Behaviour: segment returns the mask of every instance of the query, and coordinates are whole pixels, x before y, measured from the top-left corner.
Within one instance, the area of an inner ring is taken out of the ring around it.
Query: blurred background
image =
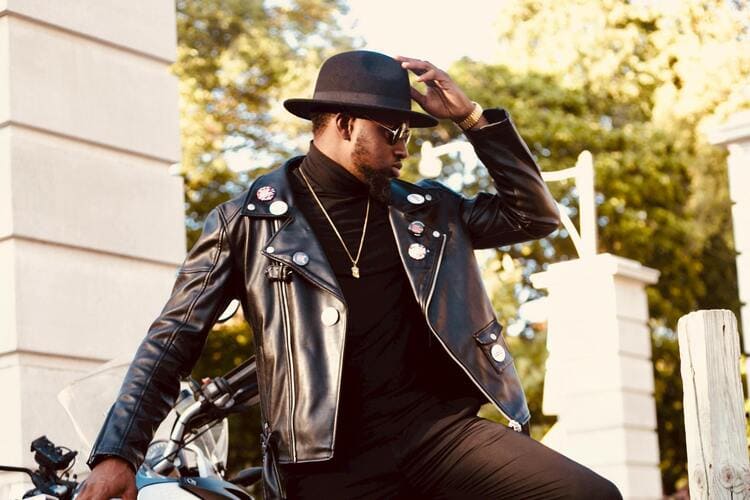
[[[426,59],[448,71],[474,101],[507,109],[544,172],[571,167],[582,150],[590,150],[594,156],[599,251],[629,257],[661,272],[658,283],[648,288],[663,491],[669,495],[688,484],[676,324],[678,317],[696,309],[726,308],[740,314],[725,149],[710,144],[706,132],[750,104],[750,7],[747,2],[711,1],[504,1],[446,4],[416,1],[288,2],[178,2],[179,58],[173,69],[180,79],[183,156],[180,169],[185,178],[189,240],[194,241],[206,211],[244,189],[248,179],[291,154],[303,152],[309,139],[308,124],[287,115],[278,104],[288,96],[310,96],[319,61],[335,51],[355,47]],[[505,325],[517,323],[519,305],[535,297],[527,277],[550,263],[578,257],[564,228],[544,240],[496,250],[484,264],[494,305]],[[541,414],[545,354],[545,325],[525,322],[522,328],[506,328],[534,417],[532,433],[540,439],[554,420]],[[212,334],[196,373],[220,373],[243,359],[233,346],[252,343],[252,335],[238,320]],[[234,466],[258,459],[253,422],[244,422],[233,427]],[[416,155],[423,140],[441,144],[460,135],[456,127],[446,122],[433,131],[418,131],[410,147]],[[575,187],[550,183],[555,198],[568,207],[571,218],[577,219]],[[481,168],[461,189],[468,195],[489,188],[490,181]],[[417,158],[412,154],[404,178],[418,179]],[[445,165],[443,180],[462,167]]]
[[[285,112],[280,103],[288,97],[310,97],[319,64],[328,56],[346,49],[363,48],[429,60],[449,72],[470,97],[485,106],[506,108],[544,172],[573,167],[584,149],[594,157],[597,250],[628,258],[661,272],[657,283],[647,288],[662,492],[672,496],[688,485],[676,321],[696,309],[726,308],[741,315],[725,146],[712,145],[711,134],[737,112],[750,109],[750,4],[740,0],[521,0],[445,2],[379,0],[180,0],[159,9],[154,18],[176,20],[175,29],[157,36],[167,44],[145,59],[169,71],[180,93],[173,109],[151,111],[172,119],[171,112],[179,110],[179,143],[169,138],[169,152],[139,151],[138,159],[167,165],[184,190],[186,249],[195,242],[208,210],[242,192],[253,178],[304,152],[311,137],[308,123]],[[533,415],[532,435],[540,440],[556,419],[541,412],[546,356],[546,321],[524,314],[521,306],[543,295],[530,282],[531,275],[578,256],[567,231],[562,228],[545,239],[480,254],[488,288],[514,354]],[[216,327],[193,374],[197,378],[222,374],[252,354],[252,333],[240,316]],[[258,415],[242,415],[231,420],[230,471],[259,463]],[[43,2],[5,0],[0,7],[11,42],[15,27],[41,19],[39,30],[57,30],[58,22],[44,13]],[[466,173],[460,157],[448,156],[438,178],[469,196],[492,187],[483,167]],[[426,141],[437,145],[461,138],[459,129],[449,122],[434,129],[416,131],[402,177],[418,180],[420,150]],[[125,15],[119,27],[99,34],[84,21],[65,31],[85,32],[88,41],[108,40],[103,50],[126,50],[131,56],[150,52],[133,42],[111,39],[131,26]],[[573,182],[550,183],[553,194],[573,222],[578,223],[578,193]],[[19,89],[14,97],[21,115],[44,116],[43,104]],[[153,294],[154,305],[143,308],[153,319],[169,289],[130,283],[132,287]],[[172,271],[180,261],[181,234],[162,258],[147,257]],[[98,94],[98,88],[82,85],[81,68],[68,66],[63,74],[77,83],[76,96]],[[88,212],[115,211],[105,197],[67,217],[68,221],[88,218]],[[62,122],[54,135],[59,142],[88,133]],[[93,130],[86,142],[121,153],[129,147],[96,138]],[[96,173],[74,177],[81,190],[97,189]],[[93,323],[78,323],[70,329],[108,331],[106,318]],[[16,128],[30,136],[44,128],[20,117]],[[98,11],[79,0],[71,16],[96,16]],[[146,330],[141,328],[119,351],[130,352]],[[127,104],[112,104],[109,116],[128,116]],[[139,185],[121,182],[131,198],[140,196]],[[41,65],[30,70],[29,79],[50,75]],[[117,354],[83,356],[93,365]],[[153,15],[150,7],[140,6],[136,17],[146,19]],[[117,17],[116,2],[106,2],[109,18]],[[176,40],[176,56],[170,56],[169,39]],[[135,85],[133,93],[149,94],[149,88]],[[45,184],[52,175],[49,171],[35,178]],[[499,418],[490,407],[483,409],[485,417]],[[116,253],[91,242],[97,252]],[[111,231],[127,233],[127,224]],[[102,103],[119,98],[108,93]],[[70,231],[59,238],[78,238]],[[127,303],[129,291],[117,299]],[[130,247],[127,238],[118,247]]]

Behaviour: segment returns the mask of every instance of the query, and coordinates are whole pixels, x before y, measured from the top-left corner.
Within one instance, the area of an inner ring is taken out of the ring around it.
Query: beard
[[[367,161],[368,153],[364,143],[365,139],[361,134],[357,139],[352,154],[352,161],[358,172],[362,174],[368,187],[370,196],[376,200],[386,205],[390,204],[391,196],[390,182],[391,178],[387,170],[379,169],[375,168]]]

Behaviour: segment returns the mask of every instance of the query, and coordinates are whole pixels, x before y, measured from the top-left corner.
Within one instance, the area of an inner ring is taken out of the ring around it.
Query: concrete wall
[[[69,445],[77,439],[55,394],[70,381],[108,359],[130,355],[166,299],[185,250],[182,181],[167,171],[180,158],[177,79],[168,71],[177,51],[174,1],[146,0],[123,2],[116,0],[0,0],[0,375],[10,388],[0,420],[0,463],[33,466],[29,443],[44,433],[59,445]],[[16,495],[6,485],[18,476],[0,476],[0,498]]]

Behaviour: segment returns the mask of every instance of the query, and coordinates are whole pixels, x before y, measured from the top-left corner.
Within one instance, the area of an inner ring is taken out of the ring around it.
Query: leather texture
[[[140,346],[89,458],[90,466],[106,455],[118,455],[138,467],[154,432],[177,398],[180,377],[190,374],[213,324],[230,300],[237,297],[254,332],[264,433],[279,463],[319,461],[333,457],[347,319],[346,301],[325,255],[303,214],[296,209],[288,177],[303,157],[297,157],[256,180],[246,193],[215,208],[207,217],[202,234],[179,269],[172,294]],[[413,184],[394,179],[389,216],[404,269],[433,336],[485,396],[507,416],[521,425],[528,424],[530,417],[523,390],[489,298],[484,289],[473,250],[502,246],[542,237],[557,229],[560,215],[533,158],[504,109],[484,111],[491,124],[466,134],[493,179],[497,193],[467,198],[432,180]],[[420,260],[409,255],[409,246],[415,243],[424,245],[428,253]],[[424,234],[418,238],[407,230],[413,220],[425,224]],[[258,197],[257,191],[267,185],[275,189],[273,200],[261,200],[267,189]],[[310,258],[301,266],[292,257],[302,251]]]
[[[278,466],[278,456],[276,440],[276,434],[265,429],[261,435],[262,453],[263,465],[262,463],[263,493],[264,500],[283,500],[287,498],[285,488],[285,484]]]

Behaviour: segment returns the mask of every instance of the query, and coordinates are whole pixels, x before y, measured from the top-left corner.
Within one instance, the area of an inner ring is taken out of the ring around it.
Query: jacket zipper
[[[431,332],[449,355],[464,371],[470,379],[485,396],[509,422],[510,427],[517,432],[521,432],[521,424],[508,416],[494,399],[484,389],[475,379],[469,370],[456,358],[437,333],[430,321],[429,314],[429,307],[432,299],[440,268],[447,239],[446,235],[443,233],[440,253],[433,278],[429,294],[426,302],[424,311],[426,322]]]
[[[281,304],[283,328],[284,332],[286,347],[286,352],[288,360],[287,365],[289,384],[289,402],[290,410],[289,414],[290,452],[293,463],[297,461],[296,438],[294,420],[296,405],[295,396],[296,392],[295,373],[292,349],[291,344],[291,329],[289,317],[288,302],[287,292],[284,281],[280,279],[277,283]],[[275,233],[280,229],[280,223],[278,219],[273,222]]]

